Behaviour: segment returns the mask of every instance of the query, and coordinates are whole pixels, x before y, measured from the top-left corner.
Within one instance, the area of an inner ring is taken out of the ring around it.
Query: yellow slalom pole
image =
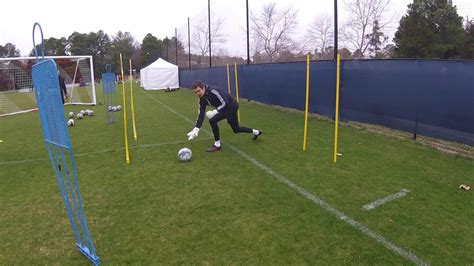
[[[228,95],[229,95],[231,94],[230,89],[230,75],[229,68],[229,64],[225,65],[227,66],[227,75],[228,91]]]
[[[239,94],[238,79],[238,74],[237,65],[238,64],[234,63],[235,72],[235,76],[236,92],[236,99],[238,104],[240,102],[239,98]],[[238,109],[238,122],[240,122],[240,112]]]
[[[339,112],[339,101],[340,81],[340,54],[338,54],[337,57],[337,64],[336,83],[336,98],[335,117],[335,131],[334,139],[335,137],[334,144],[334,163],[338,162],[337,161],[337,157],[338,139],[338,132]]]
[[[130,162],[129,150],[128,145],[128,136],[127,125],[126,106],[125,86],[124,83],[124,77],[123,66],[122,55],[120,52],[121,75],[122,79],[122,86],[123,104],[123,108],[124,128],[124,137],[125,141],[126,161],[128,165]]]
[[[132,121],[134,138],[135,142],[137,139],[137,133],[135,120],[134,105],[133,86],[133,77],[132,64],[131,59],[129,59],[130,71],[129,82],[130,80],[131,100],[131,105]]]
[[[304,132],[303,151],[306,151],[307,145],[307,136],[308,122],[308,118],[309,98],[309,91],[310,71],[310,53],[308,53],[307,58],[306,85],[306,96],[305,115]]]

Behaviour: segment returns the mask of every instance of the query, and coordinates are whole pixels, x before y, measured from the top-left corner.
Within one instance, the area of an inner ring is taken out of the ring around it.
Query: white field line
[[[137,149],[154,147],[168,145],[184,143],[188,143],[187,139],[182,141],[167,142],[159,143],[146,144],[140,145],[130,146],[129,149]],[[27,159],[23,160],[9,161],[0,162],[0,165],[14,164],[31,163],[29,162],[45,161],[49,159],[46,156],[45,158]],[[75,154],[75,157],[86,156],[97,154],[107,153],[111,152],[120,151],[125,149],[124,147],[120,147],[122,148],[111,149],[93,152]],[[208,139],[199,139],[199,141],[210,140],[212,139],[210,138],[206,138]]]
[[[358,222],[344,214],[343,212],[333,207],[323,200],[305,189],[299,186],[284,176],[279,174],[270,168],[261,163],[254,158],[232,145],[227,144],[231,149],[263,171],[272,176],[282,183],[294,190],[307,199],[311,201],[339,219],[381,244],[389,250],[418,265],[428,265],[426,262],[411,252],[403,249],[399,247],[381,235],[372,230],[365,225]],[[173,113],[194,125],[194,122],[188,118],[169,107],[165,104],[145,92],[146,95]],[[204,129],[207,134],[211,135],[211,133]]]
[[[383,204],[405,196],[411,191],[403,188],[401,191],[396,193],[377,200],[368,204],[364,205],[363,208],[364,209],[368,211],[376,208]]]

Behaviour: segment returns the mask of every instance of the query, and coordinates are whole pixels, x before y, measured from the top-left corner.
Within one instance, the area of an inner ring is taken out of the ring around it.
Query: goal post
[[[34,93],[34,89],[31,74],[31,67],[35,64],[36,57],[16,57],[12,58],[0,58],[0,116],[4,116],[38,110]],[[96,105],[96,90],[92,56],[45,56],[45,59],[54,59],[58,67],[58,71],[65,80],[69,98],[65,100],[66,104],[83,105]]]

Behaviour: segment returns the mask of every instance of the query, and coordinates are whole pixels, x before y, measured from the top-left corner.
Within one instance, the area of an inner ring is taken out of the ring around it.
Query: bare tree
[[[373,30],[375,20],[379,23],[378,27],[382,30],[392,21],[384,18],[384,17],[391,0],[345,0],[344,3],[346,7],[352,16],[349,22],[345,26],[342,34],[344,38],[352,47],[360,58],[365,58],[367,50],[370,44],[370,39],[369,35]]]
[[[198,49],[203,59],[208,53],[209,51],[209,26],[207,18],[202,18],[194,28],[191,45],[196,49]],[[223,44],[227,42],[226,36],[222,31],[223,23],[224,25],[224,20],[218,17],[216,22],[211,20],[211,42],[214,49],[218,50],[218,44]]]
[[[251,12],[252,33],[255,49],[263,49],[268,60],[272,62],[281,54],[295,49],[296,45],[292,38],[292,35],[297,25],[297,12],[290,7],[288,7],[280,11],[276,7],[276,3],[271,3],[264,6],[262,11],[258,16]]]
[[[313,50],[317,49],[318,53],[324,54],[327,49],[331,44],[333,40],[334,36],[333,25],[333,18],[326,13],[324,13],[314,18],[314,19],[310,26],[307,30],[305,38],[306,38],[306,42]]]
[[[333,38],[333,19],[326,13],[324,13],[315,18],[310,26],[306,32],[306,36],[307,42],[320,50],[324,51],[328,45],[330,45]]]

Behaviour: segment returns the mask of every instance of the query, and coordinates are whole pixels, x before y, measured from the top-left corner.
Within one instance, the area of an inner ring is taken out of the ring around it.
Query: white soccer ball
[[[87,112],[86,112],[88,116],[93,116],[94,115],[94,111],[92,110],[87,110]]]
[[[115,112],[117,111],[117,106],[113,106],[112,111]]]
[[[70,118],[73,118],[74,116],[74,112],[69,112],[69,114],[68,114]]]
[[[77,119],[82,119],[83,118],[83,114],[84,113],[80,112],[76,115]]]
[[[111,112],[113,111],[113,106],[108,106],[108,111]]]
[[[179,160],[183,162],[186,162],[190,160],[192,156],[192,151],[188,148],[183,148],[179,150],[178,155]]]
[[[75,125],[75,123],[74,119],[70,118],[72,119],[70,119],[67,121],[67,125],[70,127]]]
[[[122,106],[120,105],[119,105],[116,107],[118,111],[121,111],[122,110]]]

